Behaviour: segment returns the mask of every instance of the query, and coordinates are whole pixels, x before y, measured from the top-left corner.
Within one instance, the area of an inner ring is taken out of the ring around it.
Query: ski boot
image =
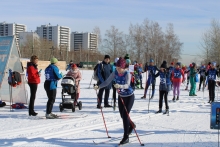
[[[140,98],[142,99],[146,99],[146,95],[145,95]]]
[[[120,145],[121,145],[125,144],[129,142],[129,135],[125,134],[127,135],[124,134],[124,136],[122,140],[120,141]]]
[[[166,109],[164,113],[162,114],[169,114],[169,109]]]
[[[155,114],[162,113],[162,110],[160,108],[159,111],[155,112],[157,113]]]
[[[185,90],[188,90],[188,86],[186,86]]]
[[[176,101],[180,100],[179,99],[179,96],[177,96]]]
[[[175,102],[175,95],[172,100]]]

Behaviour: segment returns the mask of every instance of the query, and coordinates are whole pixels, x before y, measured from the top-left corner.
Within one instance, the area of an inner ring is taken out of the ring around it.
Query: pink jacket
[[[76,81],[76,85],[78,88],[77,93],[80,93],[80,86],[79,82],[81,79],[81,71],[80,73],[79,69],[76,69],[74,72],[71,68],[68,73],[67,72],[66,76],[70,76],[74,78]]]

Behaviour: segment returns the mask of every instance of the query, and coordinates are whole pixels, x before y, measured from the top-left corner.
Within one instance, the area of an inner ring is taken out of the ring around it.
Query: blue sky
[[[168,23],[173,23],[175,32],[180,37],[180,41],[184,43],[182,54],[188,54],[186,55],[182,55],[182,61],[187,64],[193,60],[197,56],[188,56],[191,55],[201,54],[200,48],[201,38],[202,34],[210,27],[210,23],[213,18],[219,20],[220,9],[220,1],[216,0],[153,0],[80,0],[6,0],[1,0],[0,17],[0,22],[7,21],[5,22],[11,23],[15,22],[27,25],[29,31],[35,31],[37,26],[50,23],[52,25],[59,25],[71,27],[71,31],[86,32],[91,32],[95,26],[99,26],[103,37],[105,32],[111,25],[115,25],[119,30],[128,33],[128,29],[130,24],[142,23],[146,19],[158,22],[165,32]]]

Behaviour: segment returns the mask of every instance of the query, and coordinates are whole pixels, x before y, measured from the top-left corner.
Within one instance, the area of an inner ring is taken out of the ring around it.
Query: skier
[[[142,75],[143,71],[143,67],[141,63],[139,65],[139,71],[138,69],[139,73],[140,83],[140,88],[143,89],[144,89],[142,85],[142,77],[143,79]]]
[[[190,77],[190,69],[192,65],[191,63],[187,69],[184,74],[187,74],[187,84],[185,90],[188,90],[189,81]]]
[[[169,70],[169,71],[171,75],[174,69],[174,62],[171,62],[171,63],[168,70]],[[173,86],[172,80],[171,83],[171,90]]]
[[[163,113],[165,114],[169,113],[168,98],[168,93],[171,89],[171,82],[170,77],[171,79],[171,74],[167,68],[167,62],[165,61],[164,60],[160,67],[160,71],[154,76],[156,77],[160,76],[159,94],[159,111],[155,112],[157,113],[161,113],[162,112],[163,98],[164,96],[164,99],[166,107],[166,111]]]
[[[114,86],[117,90],[119,96],[118,103],[120,115],[123,121],[124,133],[123,139],[120,142],[120,144],[125,144],[129,142],[129,136],[133,130],[133,126],[136,127],[133,122],[130,121],[128,116],[124,108],[124,106],[125,105],[126,108],[129,114],[134,102],[134,95],[133,90],[130,85],[130,79],[131,77],[129,73],[125,68],[126,68],[126,60],[120,57],[116,65],[116,71],[111,73],[107,80],[106,80],[98,86],[96,84],[94,87],[95,90],[100,89],[106,86],[112,82],[114,79],[116,82],[116,84]],[[124,102],[124,105],[122,104],[121,98],[122,98]]]
[[[76,64],[72,64],[71,67],[71,68],[67,74],[66,75],[66,76],[70,76],[74,78],[76,83],[77,88],[77,92],[76,101],[78,100],[80,92],[80,84],[79,83],[81,79],[82,78],[81,73]]]
[[[206,71],[208,71],[211,67],[211,63],[210,61],[206,67]],[[205,88],[208,84],[208,82],[209,78],[207,77],[206,76]],[[209,88],[209,87],[208,86],[208,88]]]
[[[182,69],[179,67],[181,67],[181,63],[179,61],[178,63],[177,61],[176,66],[172,73],[172,79],[171,77],[173,84],[173,99],[172,99],[173,101],[177,100],[175,101],[179,100],[180,91],[180,87],[181,83],[185,80],[184,78],[184,74]],[[176,92],[177,90],[177,97],[175,100]]]
[[[146,81],[146,83],[144,91],[144,96],[140,97],[143,99],[147,99],[146,98],[147,91],[151,83],[152,85],[152,91],[151,100],[154,96],[155,90],[155,85],[156,81],[155,77],[156,71],[160,71],[159,70],[154,64],[154,60],[152,59],[150,59],[150,64],[151,65],[147,66],[146,71],[146,78],[147,76]]]
[[[115,82],[116,83],[114,79],[112,83],[113,93],[113,100],[114,102],[113,107],[115,111],[116,105],[116,88],[114,86]],[[112,72],[115,72],[116,68],[116,64],[119,59],[118,56],[116,59],[115,57],[114,63],[112,67]]]
[[[56,97],[57,89],[57,81],[61,79],[63,76],[62,72],[60,73],[59,74],[59,70],[57,66],[58,61],[55,57],[51,58],[51,63],[45,70],[45,79],[44,88],[47,94],[48,99],[46,113],[46,118],[51,119],[57,118],[58,116],[52,113],[53,105],[55,101]]]
[[[208,103],[212,104],[210,103],[214,102],[215,98],[215,91],[216,81],[215,81],[217,76],[218,76],[219,73],[218,72],[215,68],[216,64],[217,63],[213,62],[210,64],[210,68],[206,73],[206,75],[208,79],[208,83],[209,97],[209,101]]]
[[[201,88],[201,83],[203,86],[203,88],[202,88],[204,92],[205,80],[206,80],[205,71],[206,73],[205,65],[202,65],[200,68],[199,72],[200,76],[199,90],[198,88],[199,92]]]
[[[196,90],[196,83],[195,79],[196,77],[197,71],[196,67],[197,69],[196,62],[195,64],[193,61],[192,66],[190,69],[190,82],[191,86],[189,94],[189,96],[198,96],[195,94]]]

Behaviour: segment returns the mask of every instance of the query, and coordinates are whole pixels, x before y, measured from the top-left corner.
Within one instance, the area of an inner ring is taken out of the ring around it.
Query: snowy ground
[[[69,109],[64,110],[64,112],[59,112],[59,104],[61,101],[61,86],[59,82],[56,102],[52,111],[57,114],[62,114],[64,119],[46,120],[48,119],[37,119],[28,116],[28,110],[15,110],[11,113],[8,107],[0,108],[0,122],[1,126],[0,141],[0,146],[73,146],[81,147],[88,146],[110,147],[118,144],[123,134],[123,127],[121,119],[119,115],[118,109],[114,112],[112,108],[104,108],[103,110],[109,134],[113,138],[108,140],[104,127],[100,109],[96,109],[96,93],[89,85],[93,71],[82,70],[83,79],[81,82],[81,89],[80,100],[83,104],[83,108],[80,112],[77,108],[74,113]],[[208,99],[208,92],[206,89],[203,96],[203,92],[197,92],[197,97],[188,97],[188,91],[183,90],[184,86],[182,84],[180,100],[176,103],[172,102],[169,103],[170,109],[170,116],[159,114],[154,114],[158,109],[158,82],[157,82],[155,98],[150,102],[150,113],[148,113],[148,100],[143,100],[139,98],[143,95],[143,90],[135,90],[135,101],[131,113],[131,118],[136,124],[137,128],[136,128],[142,143],[149,147],[200,147],[202,146],[209,147],[217,146],[218,136],[217,130],[210,130],[210,104],[207,103]],[[47,99],[43,86],[44,78],[42,75],[41,82],[38,88],[35,109],[39,116],[44,116]],[[140,145],[134,133],[130,138],[131,143],[125,146],[138,146]],[[93,142],[106,142],[96,146]],[[172,98],[172,93],[170,93],[169,100],[170,102]],[[111,96],[109,101],[111,105]]]

